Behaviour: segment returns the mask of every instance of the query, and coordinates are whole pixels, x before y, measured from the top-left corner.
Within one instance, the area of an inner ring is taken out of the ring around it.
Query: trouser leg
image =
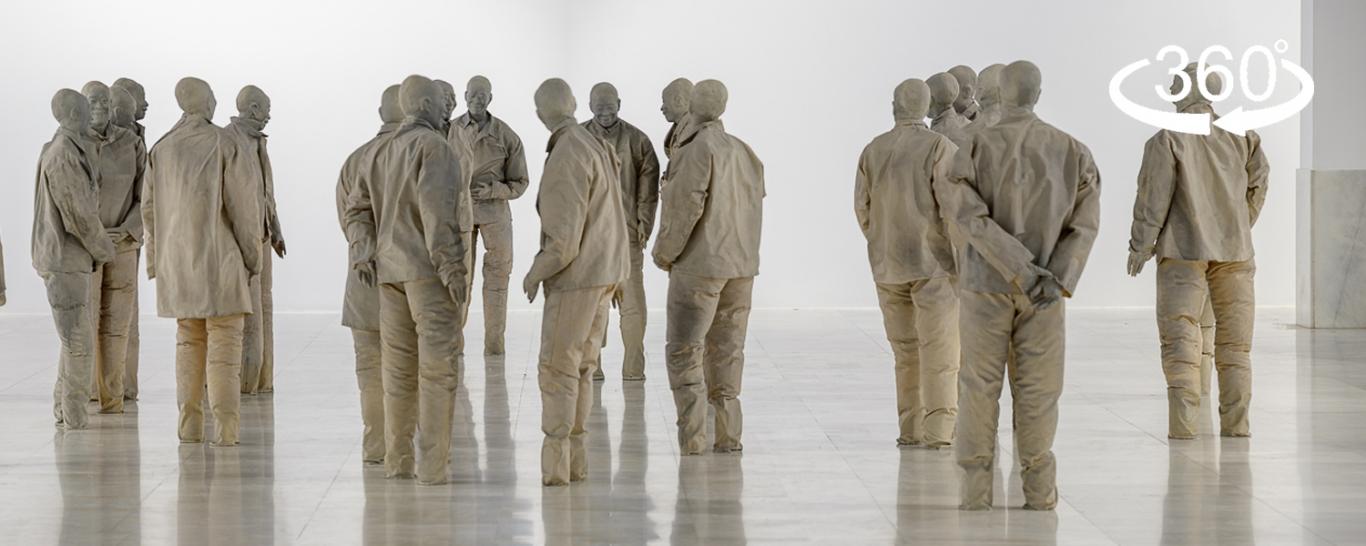
[[[446,287],[438,279],[426,279],[404,283],[416,329],[418,348],[418,428],[417,443],[418,453],[417,478],[424,486],[447,483],[450,463],[451,430],[459,377],[459,362],[454,333],[458,329],[459,309]]]
[[[468,323],[469,309],[473,294],[472,290],[475,278],[474,269],[476,250],[474,243],[474,232],[460,232],[465,251],[463,262],[467,272],[466,281],[465,299],[457,303],[460,313],[459,326],[456,339],[458,355],[464,355],[466,343],[465,329]]]
[[[961,330],[974,333],[963,338],[962,365],[959,376],[959,414],[957,424],[956,458],[963,471],[960,508],[967,510],[990,509],[993,502],[993,476],[999,414],[999,402],[1007,360],[1010,354],[1015,310],[1014,303],[1010,295],[981,293],[963,290],[960,294]]]
[[[252,304],[252,313],[245,317],[243,337],[242,379],[241,392],[245,394],[255,394],[258,388],[264,353],[262,333],[264,312],[262,299],[263,295],[262,278],[261,273],[251,277],[249,281],[249,291]],[[261,250],[263,254],[271,251],[268,245],[262,244]]]
[[[88,424],[87,404],[90,399],[95,349],[94,334],[89,307],[91,282],[91,273],[67,273],[50,272],[42,274],[58,338],[61,345],[57,378],[54,390],[54,416],[57,422],[71,431],[86,428]]]
[[[706,336],[711,327],[725,280],[699,277],[671,271],[667,305],[666,344],[666,365],[677,411],[678,439],[682,453],[686,455],[702,454],[706,444],[705,431],[706,408],[704,401],[706,393],[704,370],[704,359],[706,347]]]
[[[203,406],[206,382],[207,346],[207,336],[206,321],[202,319],[177,319],[176,357],[177,400],[179,409],[178,436],[181,442],[192,443],[202,442],[204,423]]]
[[[209,406],[216,423],[215,434],[211,442],[214,446],[232,446],[238,444],[240,433],[239,424],[241,357],[244,320],[244,315],[210,318],[205,321],[207,336],[207,389]]]
[[[1201,337],[1201,362],[1200,366],[1201,380],[1201,396],[1208,395],[1211,390],[1211,378],[1214,367],[1215,337],[1215,322],[1212,302],[1207,294],[1200,319]]]
[[[715,413],[715,434],[714,449],[718,452],[742,451],[743,414],[739,397],[741,391],[744,362],[744,349],[752,298],[753,277],[728,279],[719,295],[713,321],[706,334],[706,348],[704,356],[704,368],[709,402]]]
[[[596,295],[597,301],[588,300],[585,304],[596,311],[590,321],[591,325],[589,333],[583,344],[582,358],[578,370],[578,394],[573,425],[570,434],[570,481],[581,481],[587,477],[588,466],[586,458],[587,422],[594,403],[595,395],[592,374],[600,367],[600,352],[606,336],[611,297],[615,287],[609,287],[604,289],[589,289],[601,291]],[[589,293],[590,299],[595,294]]]
[[[1162,364],[1168,387],[1169,417],[1169,437],[1175,439],[1190,439],[1196,436],[1200,400],[1199,369],[1201,344],[1199,318],[1208,293],[1206,279],[1207,262],[1170,259],[1163,258],[1158,262],[1156,308],[1159,334],[1162,348]]]
[[[951,278],[943,277],[915,282],[912,294],[915,309],[913,326],[917,333],[918,348],[920,399],[923,407],[925,445],[932,447],[944,447],[953,442],[958,410],[958,378],[960,359],[958,297]]]
[[[920,365],[918,333],[915,327],[915,307],[911,299],[911,287],[910,283],[890,284],[878,283],[877,293],[887,339],[893,351],[895,384],[899,430],[897,445],[902,446],[920,445],[924,441],[923,426],[923,409],[921,404]]]
[[[1035,308],[1025,296],[1016,296],[1016,316],[1013,339],[1017,364],[1011,382],[1018,397],[1013,399],[1013,410],[1018,428],[1016,439],[1026,509],[1052,510],[1057,504],[1056,463],[1052,448],[1058,421],[1058,403],[1063,387],[1065,344],[1065,302],[1061,301],[1042,309]]]
[[[1253,334],[1255,309],[1255,291],[1254,286],[1255,264],[1249,260],[1238,262],[1215,262],[1211,264],[1208,275],[1209,289],[1216,317],[1215,350],[1215,365],[1218,373],[1220,425],[1222,436],[1250,436],[1248,413],[1252,391],[1250,352]]]
[[[273,262],[272,249],[268,243],[262,250],[261,295],[261,328],[260,332],[261,340],[261,362],[256,388],[256,392],[273,392],[274,365],[273,310]]]
[[[88,293],[89,300],[86,306],[86,310],[90,315],[93,348],[92,357],[93,361],[91,377],[90,402],[100,402],[100,385],[101,381],[99,328],[101,303],[103,295],[102,289],[105,264],[96,264],[93,271],[89,276],[90,282]]]
[[[125,360],[124,399],[129,400],[137,400],[139,395],[138,373],[140,361],[140,320],[139,285],[135,278],[132,287],[132,309],[127,344],[127,351]],[[139,259],[140,251],[134,257],[134,271],[140,271]]]
[[[629,277],[622,287],[623,295],[620,305],[620,327],[623,344],[624,356],[622,375],[625,380],[645,380],[645,364],[644,337],[646,332],[647,314],[646,295],[643,282],[644,248],[633,243],[631,250],[631,268]]]
[[[384,395],[382,383],[381,360],[381,335],[379,331],[352,328],[355,357],[355,369],[360,396],[361,412],[363,425],[362,456],[364,462],[374,464],[383,463],[385,455]]]
[[[386,449],[385,460],[386,478],[414,478],[416,465],[413,442],[417,425],[418,345],[416,326],[404,285],[387,283],[380,286],[382,388],[384,392],[384,406]]]
[[[605,313],[599,313],[599,303],[606,292],[604,288],[584,289],[546,292],[544,301],[538,369],[538,379],[542,400],[542,429],[544,436],[541,454],[542,485],[567,485],[574,477],[574,452],[582,447],[582,432],[576,442],[570,439],[578,431],[582,431],[592,400],[591,372],[594,349],[599,341],[601,330],[594,331],[598,323],[605,320]]]
[[[137,270],[136,249],[117,253],[114,261],[103,264],[99,287],[98,321],[97,380],[101,411],[105,413],[119,413],[123,411],[125,367],[129,326],[132,319]]]
[[[485,354],[500,355],[505,353],[504,337],[506,325],[507,296],[513,261],[513,237],[512,224],[509,220],[487,224],[481,224],[478,228],[484,243],[485,250],[483,268],[483,298],[485,329]]]

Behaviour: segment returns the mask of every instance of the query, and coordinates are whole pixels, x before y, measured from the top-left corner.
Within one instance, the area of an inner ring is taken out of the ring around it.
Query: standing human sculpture
[[[114,123],[137,134],[144,150],[148,150],[145,127],[139,122],[145,117],[149,105],[146,100],[144,88],[137,82],[128,78],[119,78],[110,86],[114,96]],[[133,287],[133,319],[130,323],[127,339],[127,354],[125,358],[124,400],[137,400],[139,392],[138,372],[140,361],[140,326],[139,283],[134,282]],[[139,247],[136,258],[140,264],[141,250]]]

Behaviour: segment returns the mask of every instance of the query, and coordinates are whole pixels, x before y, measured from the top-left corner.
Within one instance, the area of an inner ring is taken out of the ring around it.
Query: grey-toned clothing
[[[253,157],[257,159],[258,169],[255,179],[257,184],[260,202],[260,213],[263,223],[263,239],[274,244],[284,241],[277,212],[273,181],[273,171],[267,147],[267,135],[262,132],[263,124],[255,121],[233,116],[231,123],[224,128],[224,132],[233,138],[243,149],[244,157]]]
[[[957,147],[946,137],[929,130],[922,121],[900,122],[891,130],[875,138],[864,150],[859,160],[855,184],[855,214],[868,246],[868,254],[875,283],[903,283],[932,278],[953,276],[956,272],[953,246],[948,237],[935,189],[938,181],[947,179]]]
[[[83,147],[80,136],[66,129],[58,129],[52,140],[43,147],[38,166],[35,183],[34,215],[31,245],[33,268],[40,273],[55,272],[92,273],[96,264],[111,261],[116,251],[98,217],[98,174],[93,159]]]
[[[347,197],[364,179],[372,179],[379,175],[376,154],[380,141],[397,130],[399,123],[387,123],[382,126],[377,135],[358,148],[345,160],[336,185],[336,204],[339,223],[345,236],[346,232]],[[355,329],[373,332],[379,332],[379,291],[377,287],[367,286],[360,280],[355,270],[348,267],[348,272],[343,302],[342,325]],[[349,263],[354,263],[359,249],[357,244],[349,242]]]
[[[1250,130],[1244,137],[1214,126],[1210,135],[1194,135],[1165,130],[1160,131],[1147,141],[1138,179],[1138,192],[1134,207],[1130,249],[1147,255],[1193,261],[1246,261],[1254,256],[1250,229],[1257,219],[1265,200],[1268,185],[1269,165],[1261,147],[1260,136]],[[1214,113],[1207,103],[1198,103],[1183,111],[1197,113]]]
[[[1052,273],[1069,296],[1074,291],[1097,234],[1099,222],[1100,176],[1087,146],[1040,119],[1028,109],[1013,108],[1006,111],[999,123],[972,136],[956,155],[951,177],[937,192],[950,220],[955,223],[970,245],[964,263],[959,265],[963,288],[980,293],[1021,294],[1035,283],[1041,267]]]
[[[489,188],[492,193],[492,198],[473,201],[473,224],[482,224],[510,220],[512,215],[507,201],[518,198],[524,194],[530,184],[522,141],[516,133],[500,119],[490,114],[488,122],[482,125],[466,113],[453,120],[449,135],[451,140],[460,142],[470,153],[469,163],[471,172],[469,178],[470,188]]]
[[[603,127],[592,119],[582,124],[590,133],[606,142],[609,148],[614,150],[620,163],[619,180],[621,187],[623,205],[629,236],[634,244],[643,246],[653,232],[659,196],[660,165],[652,143],[644,132],[623,120],[619,120],[610,127]]]
[[[969,124],[970,120],[957,112],[952,107],[948,107],[933,118],[930,125],[931,129],[950,138],[955,144],[961,147],[966,143],[967,137],[965,130]]]
[[[671,163],[670,182],[663,187],[661,228],[653,252],[656,263],[669,265],[671,271],[703,277],[725,279],[756,276],[759,270],[763,198],[766,194],[762,163],[747,144],[726,132],[720,120],[694,125],[694,132],[682,138],[682,146]]]
[[[139,248],[144,234],[141,210],[141,196],[146,168],[147,153],[143,139],[132,131],[109,123],[103,135],[95,132],[95,165],[100,177],[98,182],[99,214],[102,223],[107,231],[117,231],[122,235],[114,241],[119,249]]]
[[[142,201],[148,274],[157,280],[158,316],[185,319],[202,319],[246,314],[253,311],[248,279],[261,271],[262,222],[257,189],[250,181],[255,179],[255,162],[241,156],[241,149],[224,131],[202,116],[187,114],[152,147]]]

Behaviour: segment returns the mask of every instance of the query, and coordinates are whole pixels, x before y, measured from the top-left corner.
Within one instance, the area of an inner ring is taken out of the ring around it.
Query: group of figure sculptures
[[[1009,381],[1026,509],[1052,509],[1057,501],[1053,444],[1063,383],[1065,299],[1074,293],[1099,227],[1100,175],[1087,147],[1032,112],[1043,88],[1037,66],[1021,60],[975,72],[963,65],[893,90],[893,129],[873,139],[860,156],[853,195],[895,364],[899,447],[955,448],[963,473],[961,509],[991,508],[1000,392]],[[183,116],[148,152],[141,123],[147,107],[142,87],[129,79],[56,92],[51,106],[60,128],[42,152],[35,189],[33,264],[44,280],[62,348],[54,397],[56,424],[66,430],[85,429],[92,392],[102,412],[116,413],[137,396],[136,268],[145,252],[148,277],[156,279],[158,316],[177,319],[176,369],[180,440],[205,441],[204,397],[214,420],[211,445],[236,445],[240,394],[273,391],[270,252],[285,256],[265,135],[271,100],[255,85],[241,89],[231,124],[215,126],[216,100],[206,81],[184,77],[174,91]],[[544,291],[538,374],[543,406],[542,484],[563,485],[586,479],[586,426],[611,306],[620,309],[624,381],[645,380],[643,255],[660,213],[652,261],[668,274],[666,368],[676,404],[679,449],[685,455],[742,451],[741,379],[753,281],[758,274],[764,167],[751,148],[723,128],[728,92],[720,81],[673,80],[663,91],[665,170],[647,134],[618,117],[621,100],[610,82],[591,87],[591,119],[580,123],[570,85],[552,77],[533,95],[537,115],[550,134],[536,202],[541,244],[521,287],[530,302]],[[496,364],[505,352],[506,302],[513,258],[510,206],[530,185],[521,137],[491,112],[492,82],[475,75],[463,90],[467,111],[456,118],[457,94],[452,85],[415,74],[381,93],[379,132],[347,157],[336,185],[336,211],[349,248],[342,324],[352,329],[363,424],[363,460],[384,466],[386,477],[447,483],[453,413],[479,242],[483,242],[484,357]],[[1146,144],[1135,204],[1128,272],[1136,276],[1149,258],[1158,259],[1157,312],[1173,439],[1193,439],[1211,360],[1217,363],[1221,434],[1247,437],[1254,267],[1249,233],[1265,196],[1268,169],[1256,134],[1236,135],[1217,129],[1208,137],[1161,131]],[[1177,109],[1213,113],[1201,90],[1193,90]],[[706,436],[708,405],[714,413],[714,439]],[[1204,88],[1216,93],[1221,82],[1212,74]]]

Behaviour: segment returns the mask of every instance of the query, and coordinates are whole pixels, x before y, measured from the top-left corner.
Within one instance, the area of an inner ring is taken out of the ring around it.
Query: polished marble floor
[[[242,446],[229,449],[177,444],[171,321],[143,317],[142,400],[123,415],[95,415],[88,431],[61,433],[49,419],[56,342],[47,316],[0,316],[0,543],[27,544],[758,544],[1295,544],[1366,543],[1366,331],[1311,331],[1292,328],[1288,309],[1262,309],[1257,326],[1253,439],[1223,439],[1210,434],[1211,410],[1196,441],[1173,443],[1165,439],[1165,399],[1151,310],[1070,310],[1067,382],[1057,443],[1061,502],[1054,513],[1025,512],[1011,456],[1008,425],[1003,431],[996,511],[959,513],[955,464],[950,451],[897,450],[890,353],[876,311],[756,311],[752,319],[745,376],[745,453],[680,458],[674,441],[673,408],[662,364],[663,316],[651,314],[647,383],[621,383],[619,346],[606,350],[607,374],[590,419],[590,478],[584,484],[548,489],[539,486],[539,405],[534,353],[539,314],[514,312],[509,320],[509,355],[501,363],[472,356],[466,364],[455,423],[451,485],[431,487],[384,479],[380,470],[360,463],[358,407],[349,334],[332,315],[282,315],[277,318],[277,393],[242,400]],[[478,318],[472,321],[472,346],[479,346]]]

